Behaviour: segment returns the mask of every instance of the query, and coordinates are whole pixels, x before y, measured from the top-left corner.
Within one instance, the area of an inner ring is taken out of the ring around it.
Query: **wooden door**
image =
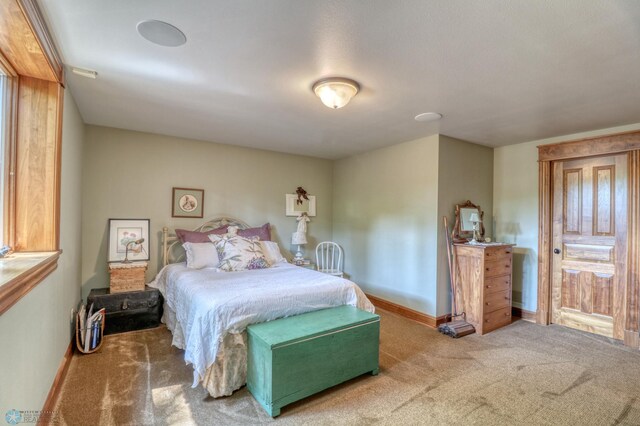
[[[556,162],[553,166],[553,243],[552,267],[551,322],[619,339],[624,337],[625,294],[627,278],[627,194],[628,190],[627,171],[627,154]]]

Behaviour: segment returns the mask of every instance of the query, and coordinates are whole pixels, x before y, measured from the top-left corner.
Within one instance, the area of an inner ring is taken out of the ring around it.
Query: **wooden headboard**
[[[163,227],[162,246],[163,252],[162,265],[163,267],[169,264],[184,261],[185,253],[181,243],[175,234],[175,232],[170,233],[168,227]],[[204,232],[216,229],[225,225],[232,226],[236,226],[240,229],[246,229],[250,227],[247,223],[237,219],[228,217],[218,217],[213,219],[209,220],[193,230],[197,232]]]

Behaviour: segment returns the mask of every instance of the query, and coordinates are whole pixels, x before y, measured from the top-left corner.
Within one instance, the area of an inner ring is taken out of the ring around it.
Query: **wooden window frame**
[[[538,296],[536,318],[538,324],[548,325],[551,323],[552,243],[553,162],[595,156],[619,154],[627,154],[628,158],[628,238],[627,256],[628,262],[628,279],[625,300],[624,344],[640,350],[640,194],[640,130],[623,133],[538,146],[539,178],[539,198],[538,279]]]
[[[0,70],[7,76],[7,83],[5,95],[7,99],[1,99],[0,101],[4,103],[3,108],[6,117],[4,136],[4,144],[3,148],[4,164],[3,170],[0,171],[3,175],[2,183],[4,187],[3,190],[3,214],[2,218],[3,222],[3,239],[0,243],[13,247],[15,223],[14,210],[10,207],[15,205],[15,187],[13,184],[15,161],[15,146],[17,130],[16,127],[17,122],[18,80],[18,75],[3,54],[0,51]]]
[[[10,245],[14,251],[10,258],[2,259],[0,265],[0,316],[57,268],[57,264],[61,251],[59,246],[62,113],[64,86],[64,68],[35,0],[7,0],[0,3],[0,66],[10,78],[10,104],[7,137],[5,143],[4,187],[3,218],[4,244]]]

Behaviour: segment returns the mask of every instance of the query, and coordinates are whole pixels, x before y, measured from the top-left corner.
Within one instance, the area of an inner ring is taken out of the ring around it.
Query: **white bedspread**
[[[204,377],[206,371],[214,362],[226,333],[242,334],[248,325],[340,305],[351,305],[373,313],[374,307],[356,284],[348,280],[284,263],[266,269],[236,272],[218,272],[213,269],[192,270],[182,263],[165,266],[150,285],[159,289],[165,298],[165,303],[175,314],[173,345],[185,350],[185,361],[194,367],[194,388]]]

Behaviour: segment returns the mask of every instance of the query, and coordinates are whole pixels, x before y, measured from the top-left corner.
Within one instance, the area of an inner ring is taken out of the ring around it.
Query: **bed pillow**
[[[185,250],[188,268],[196,269],[200,269],[208,267],[217,267],[219,263],[218,253],[215,246],[211,242],[203,243],[193,243],[187,242],[183,244]]]
[[[277,243],[272,241],[260,241],[261,247],[267,261],[270,265],[272,265],[283,262],[287,262],[285,258],[282,255],[279,247]]]
[[[237,235],[224,234],[226,235],[210,235],[209,237],[217,251],[219,261],[218,268],[227,272],[270,268],[270,265],[266,259],[259,241],[257,238],[247,238]]]
[[[258,237],[262,241],[271,241],[270,223],[267,223],[260,227],[244,229],[240,229],[237,231],[238,235],[247,238],[254,237]]]
[[[203,232],[183,230],[184,229],[176,229],[175,232],[179,240],[183,243],[210,243],[208,236],[212,234],[223,234],[227,233],[228,226],[226,225],[210,231]]]

